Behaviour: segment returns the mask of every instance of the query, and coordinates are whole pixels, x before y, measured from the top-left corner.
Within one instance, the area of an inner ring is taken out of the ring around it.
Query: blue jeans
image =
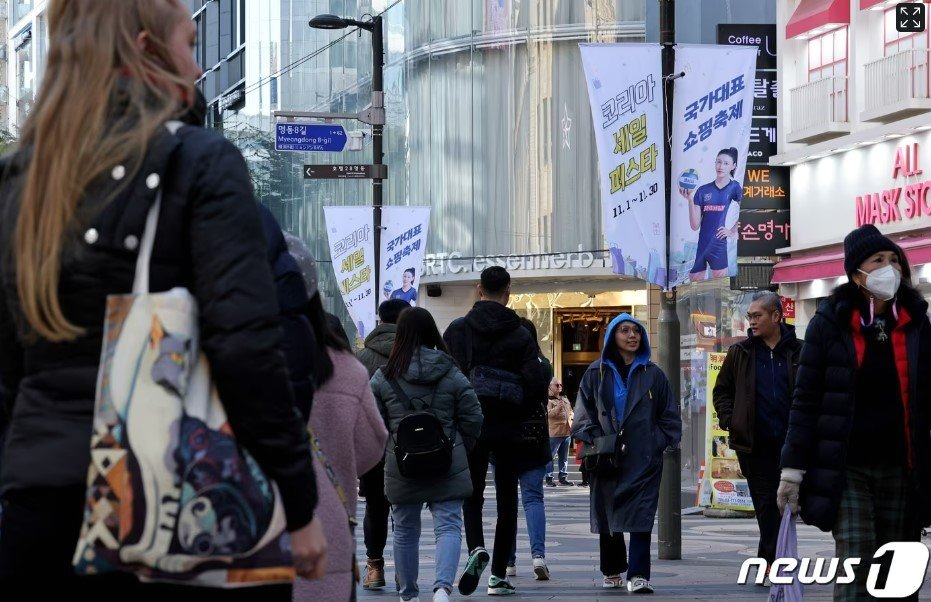
[[[559,478],[566,478],[568,475],[568,453],[570,442],[570,437],[550,437],[550,442],[551,458],[549,463],[546,468],[546,478],[553,478],[554,467],[553,462],[553,456],[558,453],[558,469]]]
[[[520,474],[519,480],[521,495],[531,546],[531,553],[533,557],[545,557],[545,537],[546,525],[543,492],[543,481],[545,466],[530,469]],[[516,530],[510,558],[509,565],[513,566],[516,561]]]
[[[418,596],[419,542],[421,531],[421,511],[424,504],[404,504],[392,506],[392,514],[394,525],[394,551],[395,569],[401,586],[400,595],[402,599],[407,600]],[[426,503],[433,516],[436,548],[436,565],[433,591],[442,588],[452,591],[452,585],[459,562],[462,537],[462,511],[463,499],[450,501]]]

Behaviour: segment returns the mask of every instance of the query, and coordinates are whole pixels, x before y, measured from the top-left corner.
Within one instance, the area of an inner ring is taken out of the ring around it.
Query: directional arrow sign
[[[311,152],[340,152],[344,150],[348,139],[343,125],[325,124],[306,124],[276,123],[275,148],[278,151]]]

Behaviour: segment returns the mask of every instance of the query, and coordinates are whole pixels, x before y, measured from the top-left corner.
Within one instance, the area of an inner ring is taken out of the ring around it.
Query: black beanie
[[[892,240],[885,236],[872,224],[865,224],[848,234],[844,240],[844,267],[846,274],[850,275],[857,271],[860,265],[871,256],[882,251],[892,251],[898,253],[898,248]]]

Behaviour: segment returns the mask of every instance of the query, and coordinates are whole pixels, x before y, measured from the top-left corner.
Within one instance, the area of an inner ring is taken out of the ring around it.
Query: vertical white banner
[[[324,207],[325,220],[333,267],[338,287],[348,311],[357,329],[359,338],[364,338],[376,327],[376,293],[374,289],[375,271],[373,224],[373,208],[364,206],[354,207],[331,207]]]
[[[751,133],[754,77],[758,47],[679,44],[676,48],[675,72],[686,74],[675,81],[672,142],[672,199],[670,215],[670,285],[696,281],[737,275],[737,242],[740,206]]]
[[[391,299],[401,299],[416,307],[418,303],[418,287],[423,267],[431,207],[427,206],[393,206],[382,208],[381,263],[380,281],[382,290],[378,292],[378,303]]]
[[[588,88],[598,153],[604,237],[611,253],[614,273],[629,275],[665,287],[667,283],[666,256],[666,226],[663,129],[663,101],[660,46],[643,44],[579,44]]]

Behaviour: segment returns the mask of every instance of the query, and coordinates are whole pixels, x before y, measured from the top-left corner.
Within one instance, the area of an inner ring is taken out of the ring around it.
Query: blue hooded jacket
[[[615,347],[614,338],[615,332],[623,322],[630,322],[636,325],[640,329],[641,337],[641,343],[628,374],[632,374],[639,367],[647,364],[651,357],[651,349],[648,334],[642,324],[640,323],[628,313],[622,313],[613,319],[606,330],[602,354],[602,364],[612,370],[614,374],[614,401],[617,420],[619,424],[623,422],[627,401],[627,385],[622,377],[618,368],[610,358],[608,352]]]

